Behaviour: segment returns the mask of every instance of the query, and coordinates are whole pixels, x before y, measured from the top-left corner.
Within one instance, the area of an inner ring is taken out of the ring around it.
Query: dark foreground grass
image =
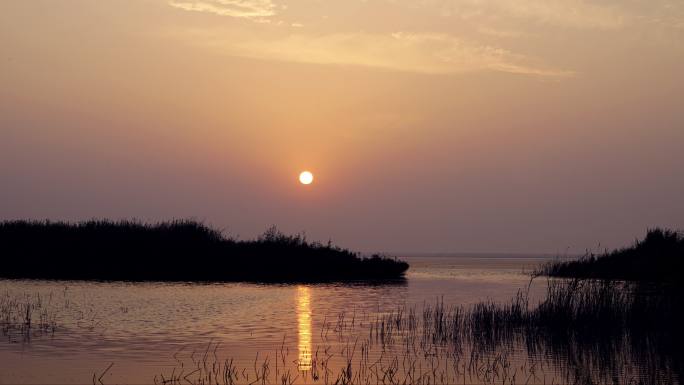
[[[132,221],[93,221],[74,223],[42,221],[6,221],[0,223],[0,277],[10,278],[153,281],[221,281],[304,282],[401,279],[409,266],[405,262],[376,255],[369,258],[360,257],[357,253],[328,244],[309,242],[302,236],[286,236],[273,227],[257,239],[243,241],[226,238],[218,231],[195,221],[184,220],[151,224]]]
[[[649,231],[644,239],[636,242],[631,246],[598,255],[590,254],[577,260],[567,261],[553,261],[536,270],[535,274],[555,277],[574,278],[586,278],[674,283],[684,281],[684,234],[669,230],[656,228]]]
[[[423,309],[422,316],[415,319],[415,310],[401,309],[377,323],[375,335],[383,341],[391,341],[399,334],[418,334],[423,344],[444,346],[454,351],[482,357],[496,357],[509,352],[525,352],[531,363],[555,362],[557,383],[583,384],[679,384],[684,377],[684,352],[681,348],[684,343],[684,290],[677,286],[659,286],[602,280],[578,280],[550,280],[545,298],[538,303],[530,304],[526,292],[522,291],[508,303],[480,302],[469,307],[459,306],[448,307],[439,302]]]
[[[586,280],[554,280],[549,282],[548,292],[539,304],[530,304],[524,291],[507,303],[480,302],[471,306],[446,305],[441,301],[415,306],[398,306],[394,311],[373,314],[341,313],[336,316],[324,319],[311,350],[292,354],[284,345],[256,355],[255,359],[238,362],[230,357],[218,358],[217,345],[189,354],[174,354],[177,365],[154,379],[156,384],[312,384],[331,385],[335,384],[440,385],[469,384],[618,384],[669,385],[681,383],[684,373],[684,354],[682,350],[683,298],[676,293],[653,292],[653,288],[618,282]]]

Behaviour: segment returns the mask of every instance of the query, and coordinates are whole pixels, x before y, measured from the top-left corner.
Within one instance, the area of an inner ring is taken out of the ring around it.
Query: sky
[[[0,2],[0,219],[45,219],[136,218],[146,221],[191,217],[217,227],[232,237],[254,238],[272,224],[289,233],[304,232],[310,240],[328,241],[360,251],[409,252],[466,252],[573,253],[628,245],[652,226],[684,228],[684,74],[684,2],[661,0],[116,0],[88,1],[9,0]],[[305,187],[296,180],[302,169],[314,172],[315,183]]]

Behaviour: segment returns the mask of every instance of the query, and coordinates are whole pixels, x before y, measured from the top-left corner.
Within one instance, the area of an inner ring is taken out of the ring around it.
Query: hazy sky
[[[309,237],[365,251],[448,251],[561,252],[624,245],[654,226],[684,227],[684,2],[660,0],[122,0],[77,1],[7,0],[0,2],[0,219],[29,218],[74,219],[135,217],[145,220],[193,217],[245,238],[254,237],[273,223],[287,232],[305,231]],[[317,176],[312,186],[299,185],[296,175],[307,168]]]

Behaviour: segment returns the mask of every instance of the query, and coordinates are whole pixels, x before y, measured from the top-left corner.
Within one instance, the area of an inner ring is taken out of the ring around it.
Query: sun
[[[313,174],[309,171],[304,171],[300,173],[299,178],[300,183],[307,185],[311,184],[313,182],[314,178]]]

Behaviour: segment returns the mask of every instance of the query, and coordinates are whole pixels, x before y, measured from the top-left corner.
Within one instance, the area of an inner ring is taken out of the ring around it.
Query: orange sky
[[[367,251],[468,251],[561,252],[628,243],[651,226],[684,227],[684,113],[682,108],[684,47],[684,3],[672,1],[480,0],[296,0],[231,0],[9,1],[0,3],[0,218],[70,219],[135,217],[148,220],[188,217],[201,219],[242,237],[253,237],[273,223],[288,232],[306,231],[309,237]],[[316,183],[304,189],[296,180],[303,168],[315,172]]]

